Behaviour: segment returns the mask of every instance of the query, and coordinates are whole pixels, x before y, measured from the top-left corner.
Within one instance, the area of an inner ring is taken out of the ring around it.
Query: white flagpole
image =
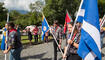
[[[52,34],[57,45],[58,46],[59,45],[56,39],[56,38],[52,32],[50,27],[48,23],[47,21],[47,23],[49,27],[49,29]],[[62,53],[63,56],[63,53],[61,49],[62,48],[59,48],[61,53]],[[42,11],[42,15],[45,17],[44,15]],[[46,19],[47,18],[45,18],[45,19]]]
[[[7,13],[7,24],[9,21],[9,13]],[[6,40],[8,40],[8,29],[6,32]],[[7,54],[5,54],[5,60],[7,60]],[[5,49],[6,51],[7,49],[7,44],[6,42]],[[8,27],[8,24],[7,25]],[[6,28],[7,28],[7,27],[6,26]]]
[[[53,36],[55,41],[57,45],[58,47],[59,45],[54,34],[52,32],[50,27],[50,31]],[[62,57],[63,56],[63,52],[62,52],[61,48],[59,48],[61,53],[62,53]]]
[[[48,23],[47,21],[47,23],[49,27],[49,29],[54,38],[54,39],[56,43],[58,47],[59,45],[54,34],[53,34],[51,29]],[[59,49],[63,57],[63,53],[60,47]],[[44,15],[42,11],[42,15],[45,17]],[[45,19],[46,19],[47,18],[45,18]]]
[[[81,0],[80,6],[77,14],[76,17],[73,27],[70,38],[68,39],[71,40],[74,30],[74,28],[75,28],[78,16],[83,3],[83,0]],[[65,52],[65,54],[67,54],[67,50],[69,46],[69,45],[68,43],[67,48]]]
[[[103,24],[104,26],[105,20],[105,14],[104,17],[103,16],[101,23],[100,21],[100,26],[102,29]]]

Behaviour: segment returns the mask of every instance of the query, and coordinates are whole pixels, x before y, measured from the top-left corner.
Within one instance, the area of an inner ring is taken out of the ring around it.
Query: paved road
[[[21,54],[22,60],[53,60],[53,42],[48,42],[50,43],[45,43],[37,45],[31,45],[33,46],[28,45],[24,46],[24,48]],[[2,52],[0,52],[0,60],[4,60],[4,56]],[[61,60],[61,54],[62,53],[58,52],[58,60]],[[7,56],[7,58],[8,58],[8,57]]]
[[[39,44],[39,45],[32,45],[32,46],[26,45],[26,46],[24,46],[24,48],[22,52],[21,56],[23,60],[53,60],[53,43],[52,42],[49,42],[49,43],[43,43],[43,44]],[[104,48],[102,49],[102,60],[105,60],[105,40],[104,40]],[[4,55],[2,54],[2,52],[0,52],[0,60],[4,60]],[[58,56],[58,60],[61,60],[61,53],[59,51],[58,54],[59,56]],[[63,41],[64,42],[64,41]],[[7,58],[8,58],[8,57]],[[8,59],[7,59],[8,60]]]
[[[102,60],[105,60],[105,39],[104,37],[103,43],[102,54]]]

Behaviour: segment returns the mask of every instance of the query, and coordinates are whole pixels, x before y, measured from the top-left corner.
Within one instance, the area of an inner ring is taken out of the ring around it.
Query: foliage
[[[28,25],[35,25],[33,24],[37,25],[41,25],[42,17],[42,13],[40,12],[43,12],[48,22],[48,23],[52,25],[54,20],[57,20],[61,23],[59,24],[64,24],[66,12],[66,8],[67,9],[71,16],[74,21],[75,17],[75,14],[79,7],[81,0],[45,0],[46,3],[45,4],[39,0],[34,3],[30,4],[30,6],[29,6],[31,10],[31,11],[25,14],[22,14],[18,12],[15,10],[11,11],[10,14],[10,21],[14,22],[16,24],[21,25],[19,26],[23,29]],[[6,8],[2,6],[5,4],[1,3],[0,4],[0,28],[1,28],[5,25],[7,18],[7,12],[8,12]],[[102,18],[105,13],[105,0],[98,0],[99,14],[100,17]]]
[[[99,16],[102,18],[104,16],[105,12],[105,0],[98,0],[98,4],[99,10]]]
[[[0,28],[1,28],[5,25],[7,13],[7,10],[4,6],[3,8],[4,3],[0,3]]]
[[[13,11],[10,12],[10,17],[13,17],[11,18],[13,19],[9,18],[12,19],[10,20],[15,22],[13,23],[20,25],[20,26],[23,30],[26,26],[31,25],[38,25],[39,24],[40,26],[41,23],[40,14],[39,14],[36,12],[30,12],[26,14],[21,14],[17,12],[17,13]],[[13,15],[12,16],[12,14],[13,14]]]
[[[41,12],[42,11],[44,6],[44,2],[38,0],[38,1],[35,2],[30,4],[30,6],[31,12],[37,11],[35,12]]]
[[[66,12],[66,8],[67,9],[73,18],[74,20],[74,15],[75,13],[78,9],[79,4],[79,0],[46,0],[46,5],[43,11],[45,15],[48,20],[48,22],[52,24],[53,22],[53,20],[57,20],[60,22],[58,23],[64,24]]]

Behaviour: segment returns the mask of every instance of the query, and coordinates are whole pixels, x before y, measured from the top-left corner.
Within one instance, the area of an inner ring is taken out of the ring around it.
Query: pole
[[[47,23],[49,27],[49,29],[54,38],[55,42],[56,42],[57,46],[59,45],[54,34],[53,34],[49,25],[48,22]],[[60,47],[59,49],[63,57],[63,53]],[[44,15],[42,11],[42,15],[45,17]],[[46,19],[47,18],[45,18],[45,19]]]
[[[105,15],[104,15],[100,23],[101,26],[104,20]]]
[[[80,4],[80,6],[77,14],[76,17],[73,27],[70,38],[68,39],[71,40],[74,30],[74,28],[75,28],[78,16],[83,3],[83,0],[82,0]],[[67,54],[67,50],[69,46],[69,45],[68,43],[67,48],[65,52],[65,54]]]
[[[6,39],[8,42],[8,30],[6,30]],[[9,21],[9,13],[7,13],[7,24]],[[5,60],[7,60],[7,54],[5,54]],[[6,42],[5,49],[6,51],[7,49],[7,44]],[[6,29],[8,27],[8,23],[7,25]]]
[[[105,14],[104,17],[103,17],[101,22],[100,23],[101,27],[100,25],[101,29],[103,25],[104,25],[105,19]]]
[[[59,45],[54,34],[52,32],[50,28],[51,35],[52,34],[57,45],[58,46]],[[59,48],[62,55],[63,57],[63,53],[61,49],[62,48]]]

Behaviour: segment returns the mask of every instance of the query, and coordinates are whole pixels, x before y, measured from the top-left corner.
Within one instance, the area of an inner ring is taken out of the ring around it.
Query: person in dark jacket
[[[60,48],[61,48],[62,36],[61,38],[62,34],[62,31],[58,24],[58,21],[56,19],[54,22],[54,25],[51,30],[53,35],[54,35],[59,45],[57,45],[57,44],[54,39],[54,42],[53,40],[54,52],[54,60],[57,60],[57,47]]]
[[[21,60],[20,55],[22,50],[22,46],[19,36],[18,38],[17,30],[13,27],[15,27],[14,23],[8,23],[8,25],[9,33],[7,42],[8,48],[6,51],[5,49],[3,53],[8,54],[6,53],[10,52],[10,55],[9,60]]]
[[[80,33],[77,29],[77,26],[74,30],[74,32],[71,40],[69,40],[70,36],[73,26],[73,24],[68,24],[68,29],[69,33],[67,34],[68,36],[67,40],[67,44],[69,44],[68,48],[66,47],[65,46],[65,50],[63,58],[66,58],[66,60],[82,60],[82,59],[77,53],[78,46],[80,41]],[[66,52],[67,49],[67,54]],[[66,46],[67,46],[67,45],[66,44]]]
[[[30,45],[32,45],[32,34],[30,30],[30,29],[29,27],[27,31],[28,33],[28,38],[30,42]]]

